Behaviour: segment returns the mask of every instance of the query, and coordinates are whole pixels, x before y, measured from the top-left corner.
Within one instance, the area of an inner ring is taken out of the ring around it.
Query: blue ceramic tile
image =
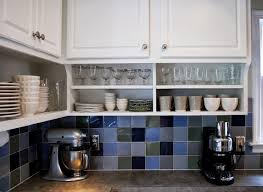
[[[188,139],[188,129],[174,128],[174,141],[187,141]]]
[[[160,139],[160,128],[146,128],[145,133],[145,140],[148,141],[159,141]]]
[[[160,119],[160,127],[173,127],[173,117],[171,116],[161,116]]]
[[[111,129],[105,128],[104,131],[104,138],[103,142],[117,142],[117,129]]]
[[[152,170],[160,169],[160,157],[156,156],[157,157],[151,156],[153,157],[146,157],[145,161],[147,162],[145,163],[146,165],[145,169]]]
[[[9,140],[10,146],[9,145],[10,148],[10,154],[12,154],[18,151],[19,151],[19,147],[20,141],[19,135],[15,135],[15,136],[10,137],[10,142]]]
[[[100,143],[100,150],[98,151],[91,150],[91,156],[103,156],[103,155],[104,149],[103,151],[104,147],[104,144],[102,143]]]
[[[205,127],[216,127],[217,120],[216,116],[203,116],[203,121],[202,126]]]
[[[128,117],[122,117],[118,116],[117,119],[117,124],[118,128],[130,128],[131,126],[131,117],[127,116]]]
[[[200,155],[201,153],[201,142],[188,142],[188,155]]]
[[[146,126],[146,117],[137,116],[133,116],[132,118],[131,116],[131,127],[134,128],[145,128]]]
[[[232,116],[232,126],[245,126],[245,116],[241,115],[239,116]]]
[[[246,145],[245,148],[245,155],[255,155],[252,151],[252,146]]]
[[[24,149],[23,151],[20,151],[20,166],[24,165],[24,164],[28,163],[28,149]]]
[[[10,172],[10,161],[9,156],[4,156],[6,157],[0,158],[0,178],[4,176]]]
[[[43,170],[48,170],[49,164],[49,156],[51,148],[50,147],[48,143],[43,143],[41,144],[40,145],[40,150],[39,148],[40,152],[39,158],[40,162],[40,169]]]
[[[101,116],[91,116],[89,119],[89,127],[92,128],[103,128],[103,117]]]
[[[145,157],[132,157],[132,169],[145,169]]]
[[[4,177],[0,178],[0,187],[1,191],[5,192],[9,190],[10,188],[10,183],[9,182],[10,178],[9,174]]]
[[[34,125],[29,125],[28,128],[29,133],[30,132],[38,130],[37,124],[32,124]]]
[[[20,159],[19,152],[15,153],[11,155],[10,156],[10,171],[12,171],[19,167],[20,165]]]
[[[19,140],[20,144],[19,145],[19,149],[22,150],[29,147],[29,133],[27,132],[20,134],[20,139]]]
[[[118,169],[118,157],[103,157],[103,169],[108,170],[114,170]]]
[[[103,143],[103,155],[106,156],[116,156],[117,154],[117,144],[115,143]]]
[[[41,143],[42,141],[42,135],[41,130],[35,130],[37,131],[33,131],[29,132],[29,144],[30,146]]]
[[[105,157],[101,157],[95,156],[97,157],[92,156],[91,159],[91,168],[92,170],[96,170],[103,169],[103,158]]]
[[[246,117],[246,126],[252,127],[253,122],[253,118],[252,113],[248,113],[248,115]]]
[[[160,145],[160,155],[173,155],[173,142],[161,142]]]
[[[70,116],[68,117],[64,117],[60,119],[58,119],[59,121],[59,127],[64,128],[75,128],[76,126],[76,117]]]
[[[202,125],[202,116],[189,116],[188,119],[188,127],[201,127]]]
[[[173,127],[188,127],[187,122],[187,117],[185,116],[174,116],[173,119]]]
[[[163,142],[172,142],[173,140],[173,128],[171,127],[167,128],[160,128],[160,141]]]
[[[31,176],[35,174],[39,171],[39,162],[38,161],[34,161],[30,163],[29,164],[29,168],[30,176]]]
[[[21,127],[20,130],[20,134],[23,133],[28,132],[28,127],[26,125],[25,127]]]
[[[76,118],[76,127],[79,128],[89,128],[89,117],[87,116],[79,116],[77,117]]]
[[[145,128],[132,128],[132,141],[135,142],[141,142],[145,141]]]
[[[117,128],[117,117],[115,116],[105,116],[104,119],[104,128]]]
[[[9,131],[9,136],[11,137],[19,134],[20,130],[19,132],[19,128],[15,128],[17,129],[13,129]]]
[[[99,128],[95,129],[96,128],[93,128],[89,129],[89,134],[90,136],[95,135],[99,135],[100,142],[104,142],[104,129]]]
[[[131,155],[134,156],[145,156],[145,143],[143,142],[132,142],[131,145]]]
[[[174,161],[173,162],[173,168],[177,170],[186,169],[188,169],[188,156],[184,155],[177,155],[173,157]]]
[[[130,156],[131,154],[131,143],[117,143],[117,155],[120,156]]]
[[[187,155],[187,142],[175,142],[173,147],[173,151],[174,155]]]
[[[4,146],[0,147],[0,158],[5,156],[9,155],[9,143],[6,143]]]
[[[165,169],[172,170],[173,168],[173,156],[160,156],[160,169]]]
[[[38,146],[34,145],[30,147],[29,148],[28,154],[29,152],[28,157],[29,162],[32,162],[38,159],[37,152],[37,147]]]
[[[48,122],[42,122],[42,123],[37,124],[38,128],[40,128],[40,129],[47,129],[50,128],[50,122],[48,121]],[[20,130],[22,130],[20,129]],[[20,132],[21,132],[21,131]]]

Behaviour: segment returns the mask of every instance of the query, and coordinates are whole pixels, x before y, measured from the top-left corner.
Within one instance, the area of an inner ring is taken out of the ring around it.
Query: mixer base
[[[88,174],[86,174],[76,177],[65,177],[67,176],[60,177],[56,177],[48,176],[48,175],[43,177],[43,179],[47,180],[56,181],[62,181],[66,182],[77,181],[85,179],[88,177]]]

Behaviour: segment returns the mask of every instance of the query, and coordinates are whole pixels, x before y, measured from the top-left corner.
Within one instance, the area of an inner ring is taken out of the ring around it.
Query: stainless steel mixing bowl
[[[88,169],[89,163],[89,159],[88,154],[86,150],[74,151],[67,150],[63,150],[62,153],[62,161],[64,165],[68,170],[75,171],[80,171]]]

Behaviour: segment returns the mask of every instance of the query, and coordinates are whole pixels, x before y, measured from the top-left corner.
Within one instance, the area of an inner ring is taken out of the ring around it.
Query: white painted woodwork
[[[50,54],[56,56],[61,56],[61,51],[62,23],[62,0],[38,0],[37,9],[37,13],[36,20],[37,18],[35,29],[36,30],[45,35],[45,40],[38,40],[37,38],[38,43],[36,44],[39,50]]]
[[[134,1],[126,0],[68,0],[68,10],[67,53],[67,58],[141,58],[149,56],[149,11],[149,0],[132,0]],[[147,45],[147,49],[143,49],[143,44]]]
[[[161,0],[161,23],[160,27],[161,33],[161,44],[167,44],[167,48],[163,51],[160,44],[160,54],[162,58],[171,58],[175,57],[186,58],[209,58],[213,57],[218,58],[223,57],[227,58],[240,57],[247,57],[247,0],[222,0],[218,1],[212,0]]]
[[[33,0],[0,0],[0,36],[10,39],[19,43],[21,43],[27,46],[33,47],[35,42],[32,36],[32,32],[34,31],[35,7],[35,1]]]

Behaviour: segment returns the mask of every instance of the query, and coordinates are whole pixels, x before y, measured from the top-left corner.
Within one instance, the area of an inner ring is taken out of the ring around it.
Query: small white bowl
[[[40,85],[40,81],[36,80],[37,81],[19,81],[19,84],[22,86],[39,86]]]
[[[116,106],[116,104],[114,103],[105,103],[105,107],[107,110],[108,111],[114,111],[114,110]]]
[[[222,104],[222,108],[226,111],[235,111],[238,105],[238,98],[221,98]]]
[[[45,112],[47,110],[48,106],[49,105],[43,106],[45,105],[41,105],[38,107],[38,111],[36,112],[40,113]]]
[[[39,97],[39,92],[21,92],[21,97]]]
[[[204,98],[204,104],[207,111],[217,111],[219,109],[220,105],[220,98],[212,98],[208,97],[210,98]]]
[[[39,92],[39,86],[21,86],[20,88],[22,92]]]
[[[21,107],[23,116],[32,116],[38,111],[39,103],[40,102],[21,102]]]
[[[127,109],[128,104],[121,104],[117,103],[117,107],[119,111],[126,111]]]
[[[40,76],[26,75],[19,75],[15,76],[16,81],[25,81],[36,80],[40,80]]]
[[[39,97],[21,97],[21,101],[24,102],[38,102],[39,101]]]

